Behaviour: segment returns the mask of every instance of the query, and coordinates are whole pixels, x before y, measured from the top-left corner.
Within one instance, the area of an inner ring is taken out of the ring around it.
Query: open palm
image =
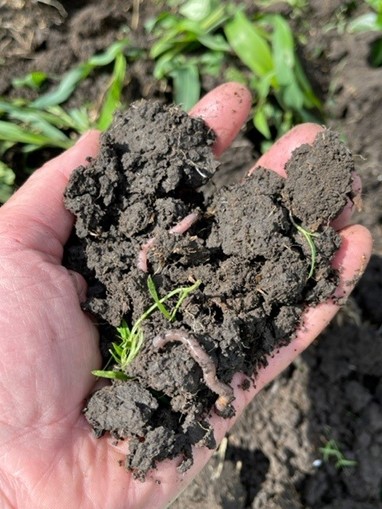
[[[58,509],[71,507],[81,509],[153,509],[163,507],[196,475],[211,453],[206,448],[196,451],[194,467],[182,477],[176,471],[176,460],[163,462],[144,484],[133,480],[120,464],[125,452],[117,447],[108,436],[96,440],[82,414],[84,401],[94,388],[95,379],[89,372],[100,367],[97,330],[90,317],[81,310],[80,303],[86,295],[86,285],[81,276],[70,272],[61,265],[63,250],[73,224],[73,217],[63,208],[63,192],[71,171],[98,152],[98,133],[92,132],[80,140],[77,145],[37,171],[0,211],[0,328],[1,336],[0,377],[0,506],[5,508]],[[208,94],[193,110],[194,115],[202,116],[219,135],[214,149],[217,156],[228,146],[246,118],[250,104],[248,92],[238,84],[227,84]],[[290,345],[282,350],[259,376],[256,391],[273,378],[305,348],[327,324],[338,308],[334,303],[329,302],[307,312],[303,330]],[[343,228],[343,243],[334,263],[342,269],[342,283],[338,294],[348,294],[351,288],[346,283],[362,270],[370,253],[370,235],[361,226]],[[260,162],[280,173],[291,151],[303,142],[312,142],[320,128],[307,123],[284,137]],[[238,415],[255,393],[255,389],[237,394],[235,405]],[[214,416],[217,439],[221,438],[232,423]],[[345,225],[346,213],[337,223],[342,229]]]

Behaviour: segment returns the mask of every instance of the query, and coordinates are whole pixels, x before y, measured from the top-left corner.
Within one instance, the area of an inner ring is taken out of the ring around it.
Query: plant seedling
[[[221,3],[216,0],[189,0],[181,5],[177,14],[170,12],[163,12],[145,27],[157,38],[150,51],[150,56],[155,62],[154,74],[157,79],[172,79],[174,99],[187,110],[191,108],[199,98],[201,75],[209,75],[218,76],[225,72],[225,79],[241,81],[253,90],[255,99],[253,121],[258,131],[269,141],[272,137],[271,128],[275,128],[278,136],[287,131],[294,122],[311,119],[315,117],[308,110],[320,110],[321,105],[304,73],[296,53],[293,34],[288,22],[279,14],[259,14],[253,19],[247,16],[242,7],[236,5],[232,2]]]
[[[339,469],[347,467],[355,467],[358,461],[354,460],[347,459],[341,451],[338,445],[334,439],[332,439],[327,442],[325,446],[319,449],[323,456],[323,461],[327,462],[332,458],[336,459],[335,466],[338,470]]]
[[[106,48],[104,52],[97,54],[66,72],[54,88],[45,93],[41,93],[33,102],[18,98],[12,99],[0,98],[0,156],[4,155],[6,151],[16,144],[21,144],[21,151],[25,154],[46,146],[67,149],[74,143],[76,137],[93,127],[102,130],[107,129],[111,123],[113,115],[120,105],[127,64],[127,56],[134,58],[139,54],[129,46],[129,39],[123,39]],[[114,64],[109,82],[98,104],[83,105],[78,108],[68,108],[64,105],[78,87],[92,72],[110,65]],[[39,71],[34,71],[21,78],[13,80],[13,86],[17,88],[25,86],[40,92],[42,85],[52,78]],[[0,193],[0,202],[4,202],[11,194],[8,190]],[[4,188],[4,177],[0,174],[0,186]]]
[[[347,29],[350,33],[369,32],[377,32],[382,33],[382,0],[365,0],[365,2],[373,9],[354,19],[347,25]],[[373,67],[382,67],[382,37],[378,37],[371,45],[370,54],[370,62]]]
[[[298,231],[306,240],[310,249],[311,253],[311,262],[308,277],[309,280],[313,276],[315,268],[316,263],[317,251],[313,238],[318,236],[318,233],[314,233],[303,227],[295,222],[291,214],[290,213],[290,218],[292,223]]]
[[[181,287],[173,290],[163,297],[159,298],[153,279],[149,276],[147,280],[148,290],[154,302],[137,320],[131,328],[124,319],[121,325],[117,330],[121,341],[113,343],[110,353],[115,362],[119,370],[93,370],[92,374],[99,377],[123,380],[127,380],[128,376],[124,372],[127,367],[137,356],[144,342],[144,336],[142,328],[142,324],[154,311],[159,310],[169,322],[173,322],[176,318],[176,314],[186,298],[200,286],[201,281],[197,280],[193,285],[186,287]],[[178,295],[178,299],[174,307],[170,310],[165,306],[165,302]]]

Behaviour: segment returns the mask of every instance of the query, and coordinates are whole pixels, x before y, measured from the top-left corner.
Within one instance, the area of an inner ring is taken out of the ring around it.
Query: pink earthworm
[[[170,233],[179,234],[184,234],[199,218],[199,213],[197,212],[192,212],[184,218],[176,225],[169,230]]]
[[[199,218],[199,212],[192,212],[184,218],[182,220],[169,230],[170,233],[175,234],[184,234]],[[148,268],[147,261],[148,251],[151,249],[155,242],[155,238],[153,237],[148,240],[142,247],[138,255],[137,267],[144,272],[148,273]]]
[[[155,238],[153,237],[148,240],[141,248],[138,255],[137,265],[138,269],[142,270],[142,271],[147,273],[148,271],[147,260],[147,256],[149,249],[153,246],[155,242]]]
[[[227,413],[227,408],[234,399],[233,388],[217,379],[215,363],[196,339],[180,329],[173,329],[153,338],[153,344],[154,348],[161,349],[169,342],[175,341],[180,342],[188,348],[193,359],[198,363],[202,370],[204,382],[210,390],[219,396],[215,403],[216,410],[223,415]]]

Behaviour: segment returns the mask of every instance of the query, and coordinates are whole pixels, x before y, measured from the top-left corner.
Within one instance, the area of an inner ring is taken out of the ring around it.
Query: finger
[[[98,152],[99,136],[98,131],[91,131],[85,135],[71,148],[59,156],[45,164],[41,169],[37,170],[0,210],[0,236],[10,238],[25,247],[43,252],[52,256],[56,261],[60,262],[62,255],[62,247],[67,240],[73,225],[73,216],[64,208],[63,195],[71,172],[78,166],[88,164],[87,158],[95,156]]]
[[[303,144],[312,144],[319,133],[326,129],[316,124],[310,123],[305,123],[297,126],[283,136],[258,160],[256,164],[249,172],[250,176],[258,167],[263,167],[274,171],[283,177],[287,177],[285,170],[285,165],[291,157],[294,150]],[[347,198],[347,202],[343,210],[331,224],[337,231],[343,228],[349,223],[355,208],[355,202]],[[361,179],[354,172],[352,185],[354,196],[360,196],[362,190]]]
[[[214,153],[218,158],[225,149],[229,146],[240,130],[247,118],[251,107],[252,101],[251,95],[247,88],[240,84],[233,82],[228,82],[216,88],[204,96],[190,112],[191,116],[202,118],[206,123],[216,134],[217,138],[214,145]]]
[[[260,157],[255,166],[249,171],[249,175],[253,173],[258,167],[262,167],[271,169],[280,175],[286,178],[285,165],[291,157],[294,150],[304,144],[312,144],[314,141],[318,133],[324,130],[325,128],[316,124],[310,123],[307,123],[296,126],[274,143],[270,150]]]

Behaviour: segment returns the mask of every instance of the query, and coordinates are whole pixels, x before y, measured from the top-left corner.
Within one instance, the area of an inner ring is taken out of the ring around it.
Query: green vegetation
[[[372,10],[358,17],[350,22],[347,27],[348,31],[352,33],[367,32],[373,31],[382,33],[382,0],[363,0],[370,6]],[[376,39],[371,46],[370,57],[370,62],[374,67],[378,67],[382,66],[382,36],[381,38]]]
[[[200,98],[203,76],[211,75],[219,81],[236,80],[246,85],[252,90],[254,98],[253,123],[264,139],[261,150],[266,149],[274,139],[288,130],[294,123],[313,119],[322,108],[303,71],[295,50],[295,43],[289,23],[280,15],[261,13],[262,7],[272,5],[272,0],[255,2],[259,9],[255,17],[248,17],[243,7],[233,2],[222,2],[218,0],[175,0],[167,3],[162,13],[147,24],[148,39],[154,40],[145,50],[135,48],[131,37],[116,42],[102,52],[75,66],[60,77],[50,76],[37,69],[25,76],[13,80],[13,88],[28,87],[38,94],[35,100],[0,97],[0,159],[8,162],[7,152],[11,149],[25,155],[45,147],[65,149],[71,146],[78,136],[90,128],[107,129],[115,112],[123,103],[123,92],[128,64],[139,59],[152,60],[154,67],[154,77],[171,83],[174,101],[189,110]],[[110,77],[100,98],[94,103],[85,102],[76,108],[68,107],[68,102],[83,81],[100,71]],[[11,194],[16,173],[3,162],[0,171],[0,203],[5,201]],[[287,0],[294,13],[300,12],[306,4],[305,0]]]
[[[13,186],[15,179],[15,173],[7,165],[0,161],[0,203],[4,203],[11,195],[13,190]]]
[[[335,468],[339,469],[347,467],[354,467],[357,465],[357,461],[353,460],[347,459],[341,451],[336,441],[332,439],[326,443],[324,447],[320,448],[320,452],[322,453],[324,462],[327,462],[334,458],[335,462]]]
[[[96,370],[91,373],[99,377],[114,379],[127,380],[128,378],[125,372],[126,368],[137,356],[144,342],[144,334],[142,328],[142,323],[149,318],[152,313],[159,310],[169,322],[173,322],[176,318],[177,313],[186,298],[200,286],[201,281],[197,281],[191,286],[177,288],[161,298],[158,295],[153,279],[149,276],[147,280],[148,291],[154,302],[136,321],[132,327],[129,327],[125,320],[117,330],[119,335],[120,341],[113,344],[113,348],[109,351],[117,366],[117,370]],[[173,308],[170,311],[164,304],[176,295],[178,298]]]
[[[178,10],[177,14],[165,11],[147,25],[147,29],[157,38],[151,49],[150,55],[155,61],[154,75],[158,79],[173,79],[174,100],[183,105],[186,110],[190,109],[199,98],[201,86],[201,76],[208,74],[228,80],[232,79],[246,84],[254,93],[254,106],[253,119],[255,127],[268,140],[285,132],[296,122],[313,119],[312,111],[319,111],[321,106],[304,73],[295,50],[295,43],[289,23],[279,14],[257,14],[253,20],[247,16],[242,8],[232,3],[223,3],[217,0],[187,0]]]
[[[124,53],[129,41],[125,39],[113,44],[103,52],[94,56],[65,73],[57,85],[47,92],[41,94],[35,101],[28,101],[21,99],[10,99],[0,98],[0,158],[16,144],[20,144],[20,149],[22,153],[26,154],[46,146],[67,149],[72,145],[76,137],[93,127],[101,129],[105,129],[110,125],[113,114],[120,105],[121,101],[121,95],[126,69],[126,57]],[[113,63],[113,69],[107,88],[104,93],[100,106],[90,105],[85,104],[79,108],[66,109],[63,105],[72,95],[81,82],[87,78],[94,70],[111,65]],[[0,202],[4,202],[10,195],[13,181],[15,177],[14,171],[3,163],[0,169]],[[45,73],[35,71],[13,82],[14,87],[26,86],[35,90],[40,90],[41,86],[49,79]]]
[[[309,273],[307,278],[309,279],[313,276],[315,269],[316,264],[317,250],[313,238],[318,236],[319,234],[312,232],[298,224],[294,220],[290,213],[290,218],[292,223],[298,231],[306,240],[310,249],[311,253],[311,260]]]

